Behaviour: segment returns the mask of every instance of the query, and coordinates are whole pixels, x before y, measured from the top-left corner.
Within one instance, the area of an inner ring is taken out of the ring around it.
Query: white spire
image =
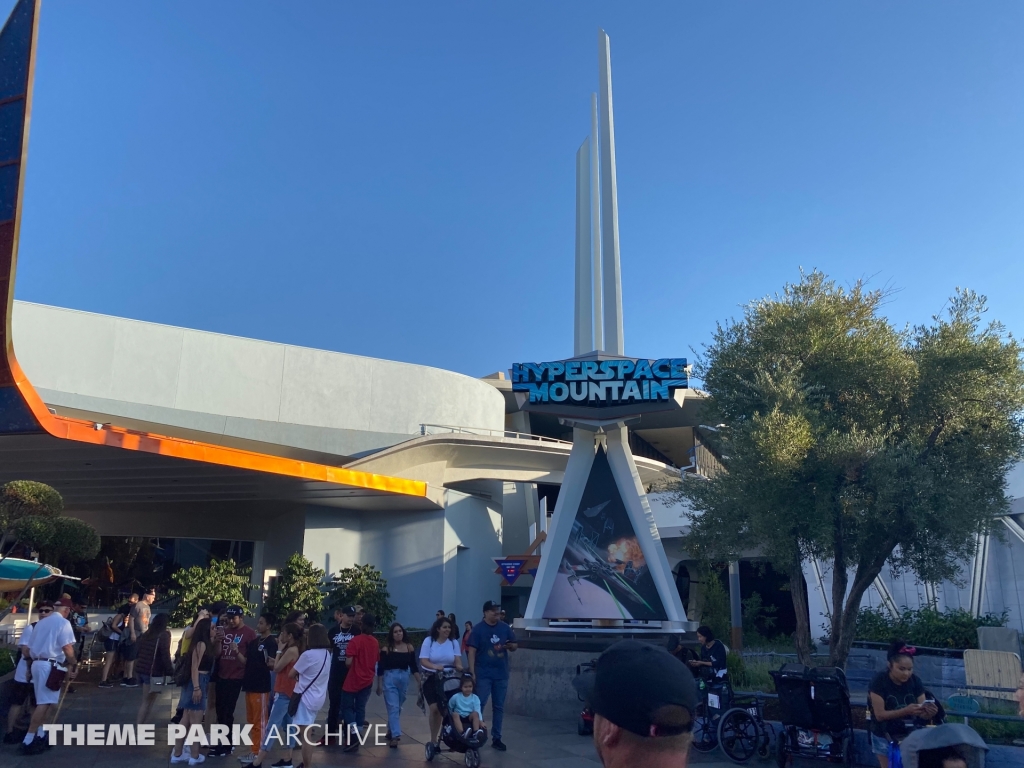
[[[601,207],[601,237],[604,331],[604,350],[613,354],[624,355],[617,198],[617,192],[610,51],[610,42],[607,33],[599,30],[599,88],[600,96],[599,129]]]
[[[591,175],[590,198],[591,211],[590,218],[591,227],[592,261],[593,327],[594,327],[593,346],[585,351],[604,350],[603,317],[603,280],[601,256],[600,184],[598,129],[598,110],[597,93],[591,93],[591,130],[590,159]]]
[[[592,269],[593,265],[591,234],[591,141],[589,137],[583,142],[576,155],[576,270],[574,355],[581,355],[594,350],[594,298]]]

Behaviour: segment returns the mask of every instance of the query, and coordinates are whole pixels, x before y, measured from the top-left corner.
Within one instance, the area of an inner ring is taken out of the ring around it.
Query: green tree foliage
[[[266,609],[282,620],[292,610],[300,610],[308,614],[312,621],[318,620],[323,607],[324,595],[321,589],[326,574],[324,570],[315,567],[312,562],[300,553],[294,553],[286,563],[266,601]]]
[[[911,571],[927,582],[959,577],[959,563],[972,555],[976,535],[1010,510],[1003,479],[1024,445],[1020,415],[1024,402],[1024,376],[1019,345],[999,323],[982,324],[985,299],[970,291],[956,291],[945,314],[926,326],[897,330],[880,313],[887,293],[867,290],[860,281],[846,290],[814,271],[776,295],[747,305],[741,319],[719,325],[695,372],[709,395],[704,418],[723,426],[709,436],[726,469],[710,480],[686,479],[678,490],[695,512],[689,546],[702,557],[727,559],[754,547],[788,575],[798,622],[796,641],[801,658],[809,661],[810,633],[801,561],[816,556],[832,573],[831,664],[843,664],[852,643],[861,599],[887,560],[896,572]]]
[[[63,500],[59,493],[48,485],[32,481],[11,481],[0,488],[0,552],[8,545],[19,544],[39,552],[41,561],[56,563],[61,558],[74,562],[91,559],[100,551],[100,538],[91,526],[79,519],[62,516]]]
[[[918,610],[905,610],[897,618],[882,609],[862,609],[857,618],[855,639],[859,640],[888,643],[899,637],[913,644],[928,647],[942,648],[971,649],[978,647],[977,628],[982,627],[1004,627],[1008,620],[1008,613],[995,614],[991,613],[975,617],[964,609],[952,609],[942,612],[930,607]]]
[[[58,516],[63,510],[63,500],[59,492],[45,484],[33,481],[11,481],[0,487],[0,530],[6,531],[18,520],[29,517],[39,517],[50,518]]]
[[[242,606],[249,615],[255,611],[256,606],[248,601],[247,597],[255,586],[250,583],[251,575],[251,568],[239,568],[233,559],[220,561],[212,559],[207,567],[194,566],[176,571],[171,577],[177,586],[170,591],[171,597],[178,597],[179,601],[171,613],[171,622],[177,626],[184,626],[192,621],[200,607],[213,602],[221,601]]]
[[[94,558],[100,550],[100,539],[94,528],[80,519],[62,516],[63,499],[57,491],[48,485],[33,481],[11,481],[0,487],[0,562],[21,547],[38,552],[41,563],[65,566]],[[11,604],[16,604],[28,589],[27,585]],[[0,619],[10,611],[8,606],[0,614]]]
[[[397,608],[389,602],[389,594],[386,581],[380,572],[370,564],[341,569],[332,579],[329,603],[332,609],[352,605],[362,605],[365,611],[372,613],[377,618],[378,626],[384,626],[394,621]]]
[[[699,575],[701,591],[700,596],[699,621],[701,625],[707,626],[714,632],[715,636],[727,643],[729,642],[731,624],[729,594],[723,582],[725,569],[721,566],[716,567],[706,562],[699,568]]]

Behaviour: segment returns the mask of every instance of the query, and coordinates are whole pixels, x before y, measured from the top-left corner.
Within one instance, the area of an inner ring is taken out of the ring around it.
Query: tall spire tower
[[[623,356],[624,351],[614,126],[611,77],[610,40],[604,30],[599,30],[599,92],[591,96],[591,133],[578,150],[576,160],[576,290],[574,354],[579,355],[594,351]]]

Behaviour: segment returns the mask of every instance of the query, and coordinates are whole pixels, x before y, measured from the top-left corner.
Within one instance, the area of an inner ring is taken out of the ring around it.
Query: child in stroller
[[[482,720],[481,702],[474,692],[474,680],[471,674],[465,673],[461,679],[461,692],[452,696],[449,702],[453,722],[456,732],[467,738],[472,735],[477,735],[483,732],[484,724]]]
[[[479,729],[466,734],[460,718],[458,727],[452,709],[451,699],[461,694],[464,683],[459,673],[455,669],[447,668],[433,675],[423,684],[437,686],[437,706],[442,718],[440,734],[434,735],[438,742],[428,741],[425,747],[425,757],[428,762],[433,760],[434,756],[440,752],[442,742],[453,752],[465,753],[466,768],[478,768],[480,761],[479,749],[487,741],[487,732],[483,723],[479,721]],[[479,698],[473,696],[479,705]]]

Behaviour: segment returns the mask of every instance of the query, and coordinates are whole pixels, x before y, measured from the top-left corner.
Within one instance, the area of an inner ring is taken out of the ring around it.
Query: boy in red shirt
[[[360,633],[349,642],[346,652],[346,662],[348,669],[342,689],[342,699],[341,703],[343,720],[346,724],[346,735],[348,743],[343,751],[354,752],[359,749],[359,742],[355,737],[361,724],[365,721],[365,709],[371,693],[377,663],[379,659],[379,643],[373,635],[376,620],[372,613],[363,613]]]

